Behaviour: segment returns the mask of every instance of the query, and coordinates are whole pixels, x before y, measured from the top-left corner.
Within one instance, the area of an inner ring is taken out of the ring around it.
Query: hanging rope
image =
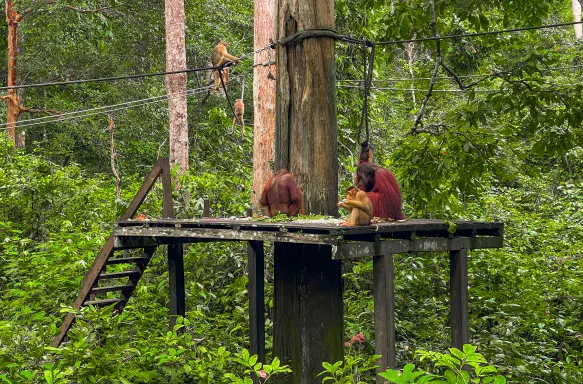
[[[372,84],[373,73],[375,54],[375,43],[367,40],[363,51],[363,61],[364,73],[363,77],[364,85],[363,108],[362,114],[357,136],[357,143],[361,144],[361,136],[363,125],[365,128],[365,133],[366,135],[365,142],[370,144],[370,131],[368,114],[369,110],[369,101],[370,91]],[[371,49],[367,63],[367,52],[369,46]]]
[[[234,109],[228,95],[225,84],[223,79],[222,72],[224,68],[222,64],[221,66],[218,67],[219,76],[224,93],[229,106],[233,114],[239,123],[241,125],[242,125],[241,121],[235,113]]]

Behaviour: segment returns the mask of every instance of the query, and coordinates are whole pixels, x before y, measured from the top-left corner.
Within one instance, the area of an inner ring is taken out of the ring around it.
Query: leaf
[[[488,30],[489,28],[490,23],[487,17],[482,13],[480,13],[479,17],[481,26],[483,30]]]
[[[54,382],[53,372],[49,370],[48,371],[44,371],[44,376],[47,383],[48,384],[53,384]]]
[[[472,354],[477,350],[477,346],[476,346],[469,344],[464,344],[463,347],[463,353],[467,355],[471,355]]]

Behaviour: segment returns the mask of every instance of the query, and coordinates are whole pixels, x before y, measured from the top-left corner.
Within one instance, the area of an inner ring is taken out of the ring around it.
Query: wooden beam
[[[373,287],[374,309],[375,349],[375,354],[383,355],[378,362],[379,367],[376,372],[383,372],[388,368],[396,369],[396,343],[394,309],[394,277],[393,254],[387,254],[382,256],[373,257]],[[381,377],[377,375],[377,384],[382,384],[386,381]]]
[[[467,249],[450,251],[450,296],[451,318],[451,332],[452,346],[461,350],[464,344],[469,342],[468,305],[468,270]]]
[[[461,237],[452,239],[440,238],[432,238],[412,240],[385,240],[377,242],[357,242],[340,244],[336,246],[332,257],[337,260],[376,256],[390,253],[394,254],[412,252],[443,252],[462,249],[502,248],[502,237],[485,237],[467,238]]]
[[[168,245],[168,258],[169,280],[169,296],[170,329],[171,331],[176,324],[176,317],[185,315],[185,292],[184,273],[183,246],[179,243],[176,243]]]
[[[264,295],[264,243],[259,241],[248,241],[248,273],[249,279],[248,284],[249,306],[250,351],[251,354],[257,354],[259,362],[265,363],[265,318]]]
[[[162,171],[164,163],[169,161],[165,158],[159,158],[150,172],[145,178],[144,182],[124,213],[119,220],[123,221],[132,218],[139,208],[145,199],[147,195],[151,189],[154,185],[158,177]]]
[[[155,246],[166,243],[159,241],[154,237],[121,237],[115,236],[114,247],[115,250],[131,249],[142,248],[150,246]],[[115,235],[115,229],[114,232]]]
[[[287,232],[273,232],[261,231],[229,229],[187,228],[165,227],[116,227],[113,232],[116,238],[115,244],[116,248],[122,248],[134,245],[138,246],[142,240],[146,243],[163,243],[168,241],[195,242],[202,240],[213,241],[228,241],[230,240],[241,241],[291,242],[295,243],[335,245],[337,242],[337,237],[328,235],[310,234]],[[135,240],[130,240],[130,238],[135,238]],[[164,240],[169,238],[174,240]]]

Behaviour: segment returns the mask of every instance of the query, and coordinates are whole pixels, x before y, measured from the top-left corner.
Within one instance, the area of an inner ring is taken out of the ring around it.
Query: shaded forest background
[[[581,251],[583,244],[583,146],[583,44],[570,26],[441,41],[441,58],[468,88],[461,91],[459,82],[442,66],[419,127],[415,125],[437,58],[436,42],[377,46],[371,102],[371,136],[377,161],[398,175],[408,217],[503,221],[505,225],[505,249],[470,252],[470,341],[512,383],[574,383],[583,381],[583,265]],[[111,155],[107,113],[85,114],[77,118],[24,121],[41,115],[22,115],[20,126],[25,135],[25,149],[16,149],[4,138],[0,146],[0,382],[132,382],[230,382],[226,372],[243,372],[232,356],[248,346],[245,244],[192,245],[185,256],[187,289],[186,333],[167,332],[167,269],[162,252],[154,259],[123,314],[112,318],[109,311],[86,311],[67,344],[56,350],[47,347],[68,306],[72,304],[85,272],[118,218],[158,156],[168,155],[168,103],[163,100],[114,111],[117,164],[122,181],[122,198],[117,198],[110,162]],[[163,1],[60,1],[22,0],[15,3],[24,16],[19,28],[18,82],[26,84],[151,73],[165,70],[164,9]],[[210,199],[212,216],[243,216],[251,200],[253,133],[250,126],[242,139],[230,134],[232,118],[224,95],[207,92],[188,96],[190,167],[174,197],[179,218],[201,217],[203,199]],[[447,255],[407,254],[395,258],[398,366],[413,362],[432,372],[439,369],[414,357],[417,349],[445,351],[449,343]],[[571,1],[487,0],[436,0],[437,32],[443,36],[573,21]],[[185,1],[188,68],[209,66],[212,49],[220,39],[228,41],[230,53],[240,56],[253,50],[253,3],[249,0],[214,1]],[[390,41],[432,36],[428,1],[336,0],[336,28],[339,33],[376,41]],[[165,95],[163,76],[144,79],[25,89],[18,92],[25,107],[71,112]],[[357,133],[363,107],[363,48],[338,41],[336,45],[340,191],[350,184],[357,157]],[[373,354],[372,260],[344,263],[346,339],[363,332],[367,341],[346,351],[365,360]],[[245,82],[246,121],[252,122],[252,60],[242,61],[232,72],[231,100],[240,96]],[[209,84],[209,72],[188,74],[188,89],[197,89]],[[146,202],[144,213],[154,218],[160,214],[159,189]],[[0,58],[7,58],[6,23],[0,23]],[[6,85],[7,59],[0,60],[0,87]],[[5,130],[6,106],[0,101],[0,127]],[[268,257],[267,288],[272,289],[272,260]],[[374,382],[371,373],[362,373],[361,381]],[[270,290],[265,297],[272,309]]]

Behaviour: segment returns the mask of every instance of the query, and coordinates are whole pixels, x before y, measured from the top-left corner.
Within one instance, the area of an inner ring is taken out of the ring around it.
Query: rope
[[[3,91],[13,89],[20,89],[35,88],[53,86],[59,86],[79,84],[89,83],[104,82],[123,80],[129,80],[143,78],[176,74],[185,73],[190,73],[214,70],[218,70],[220,66],[206,66],[208,67],[203,67],[172,71],[157,72],[153,73],[136,75],[131,75],[112,77],[86,79],[66,81],[56,82],[48,82],[24,85],[6,86],[0,87],[0,91]],[[270,43],[264,47],[244,55],[238,60],[240,61],[268,49],[273,49],[275,45]],[[230,67],[234,65],[234,61],[229,61],[221,65],[224,67]]]
[[[222,64],[218,70],[219,72],[219,76],[224,93],[228,104],[233,114],[239,123],[239,125],[243,125],[242,124],[240,120],[236,114],[233,107],[228,95],[225,84],[223,79],[222,72],[223,67]]]
[[[168,95],[164,95],[117,104],[89,109],[87,110],[74,111],[56,115],[47,116],[19,121],[17,124],[17,128],[23,128],[38,125],[77,119],[105,113],[105,114],[113,112],[151,104],[164,101],[170,97],[175,97],[185,93],[189,95],[201,93],[211,90],[214,86],[208,86],[179,92]],[[8,123],[0,124],[0,130],[4,130],[8,129]]]
[[[474,92],[493,93],[497,92],[508,91],[506,89],[502,89],[498,90],[494,89],[476,89],[471,88],[467,89],[433,89],[432,92],[452,93],[467,92]],[[371,87],[372,90],[386,91],[421,92],[427,92],[429,89],[405,88],[377,87]],[[530,92],[552,92],[568,90],[572,88],[583,86],[583,84],[574,84],[566,85],[566,84],[561,86],[561,88],[545,89],[535,89]],[[361,89],[365,86],[361,85],[338,85],[339,88],[352,88]]]
[[[318,37],[327,37],[346,42],[371,46],[367,44],[382,45],[391,45],[409,43],[421,42],[472,37],[510,33],[524,31],[544,29],[576,25],[583,24],[583,21],[569,22],[527,27],[509,29],[503,30],[451,35],[403,40],[396,40],[376,42],[369,42],[368,40],[358,39],[350,36],[338,34],[335,30],[327,28],[316,28],[303,30],[298,32],[293,35],[282,38],[276,43],[284,46],[307,38]]]
[[[374,80],[372,81],[377,83],[382,82],[410,82],[413,80],[432,80],[432,77],[420,77],[410,78],[404,77],[406,78],[389,78]],[[552,68],[538,69],[542,72],[547,72],[563,70],[572,69],[579,69],[583,68],[583,65],[572,65],[574,66],[551,67]],[[487,77],[492,75],[497,72],[490,73],[469,75],[458,75],[459,78],[478,78]],[[365,82],[361,79],[337,79],[336,81],[340,83],[346,82],[348,83],[353,82]],[[440,80],[448,80],[452,79],[451,77],[443,76],[438,76],[437,79]]]
[[[474,33],[451,35],[431,37],[411,39],[407,40],[398,40],[381,42],[377,42],[374,44],[381,45],[391,45],[409,43],[432,41],[440,40],[464,38],[467,37],[473,37],[489,35],[493,35],[516,32],[534,30],[553,28],[558,27],[571,26],[581,24],[583,24],[583,20],[578,22],[570,22],[528,27],[508,29],[506,30],[491,31]]]
[[[366,136],[365,142],[370,143],[369,117],[368,119],[370,89],[371,90],[373,73],[375,52],[375,47],[374,43],[367,42],[363,50],[363,60],[364,74],[363,78],[364,84],[363,110],[357,136],[357,143],[361,144],[361,134],[363,126],[365,126],[365,130]],[[371,46],[370,56],[367,63],[367,47]]]
[[[90,79],[55,82],[49,82],[33,84],[0,87],[0,90],[20,89],[35,88],[53,86],[58,86],[89,83],[104,82],[123,80],[129,80],[133,79],[144,78],[167,75],[184,73],[188,73],[212,70],[216,69],[218,67],[202,67],[200,68],[196,68],[173,71],[165,72],[159,72],[147,74],[133,75]]]
[[[271,42],[264,47],[244,55],[239,59],[240,61],[268,49],[274,49],[277,44],[284,46],[307,38],[316,37],[327,37],[346,42],[370,46],[373,45],[390,45],[419,42],[452,39],[509,33],[516,32],[568,26],[583,24],[583,20],[578,22],[570,22],[502,30],[463,34],[412,39],[375,42],[355,38],[350,36],[338,34],[335,30],[327,28],[322,28],[306,29],[288,37],[284,37],[275,43]],[[41,83],[0,87],[0,91],[15,89],[20,89],[78,84],[97,82],[102,82],[135,79],[183,73],[188,73],[212,70],[216,70],[219,68],[211,66],[209,67],[204,67],[172,71],[159,72],[148,74],[132,75],[91,79]],[[232,66],[234,62],[226,62],[222,67]]]
[[[361,113],[361,117],[357,135],[357,143],[360,144],[361,142],[361,136],[363,124],[364,124],[366,111],[368,110],[367,99],[368,99],[367,94],[368,89],[367,68],[367,51],[365,46],[363,49],[363,63],[364,73],[363,78],[364,84],[363,107],[363,112]]]

